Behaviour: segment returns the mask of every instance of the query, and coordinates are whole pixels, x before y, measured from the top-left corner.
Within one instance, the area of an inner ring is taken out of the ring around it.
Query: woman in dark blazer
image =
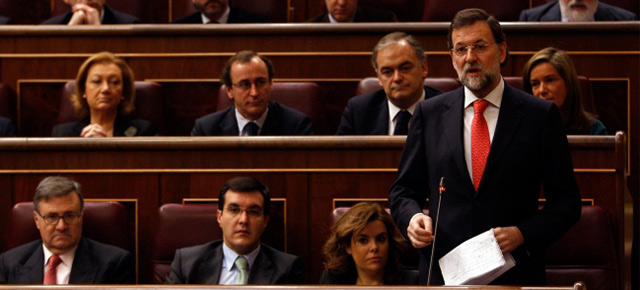
[[[399,259],[406,249],[407,245],[391,217],[378,203],[368,202],[362,202],[354,206],[348,211],[333,225],[331,235],[322,249],[326,259],[325,269],[320,280],[320,284],[344,284],[372,286],[377,285],[392,285],[417,284],[418,280],[416,271],[403,270]]]
[[[53,137],[72,137],[76,136],[85,137],[140,136],[151,136],[156,135],[156,129],[149,121],[138,119],[133,119],[128,116],[134,109],[135,92],[134,87],[134,76],[132,70],[123,60],[108,52],[100,52],[88,58],[80,68],[76,80],[75,91],[70,98],[76,114],[80,121],[71,122],[55,126],[52,133]]]

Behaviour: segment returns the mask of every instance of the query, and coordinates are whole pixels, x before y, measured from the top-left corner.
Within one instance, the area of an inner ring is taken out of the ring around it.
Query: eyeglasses
[[[494,43],[490,43],[478,44],[466,46],[457,46],[450,50],[453,52],[458,56],[465,56],[468,52],[469,50],[474,51],[478,54],[483,54],[487,52],[489,46],[495,43],[494,41]]]
[[[228,206],[225,210],[234,216],[240,215],[243,211],[246,211],[248,216],[251,218],[257,218],[262,216],[263,212],[261,208],[259,207],[251,207],[247,209],[244,209],[240,207],[236,206]]]
[[[243,80],[237,83],[231,84],[234,86],[243,91],[249,90],[254,84],[256,88],[257,89],[261,89],[266,86],[269,82],[269,80],[265,78],[258,78],[252,83],[251,81],[247,80]]]
[[[76,213],[70,212],[62,214],[64,215],[60,215],[53,213],[48,214],[44,216],[43,216],[38,212],[36,213],[44,220],[45,224],[50,225],[52,225],[57,224],[60,219],[63,219],[65,223],[70,225],[72,224],[76,224],[79,220],[81,213]]]

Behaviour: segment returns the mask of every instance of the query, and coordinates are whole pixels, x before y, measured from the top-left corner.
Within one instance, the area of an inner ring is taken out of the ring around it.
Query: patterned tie
[[[248,280],[247,263],[247,262],[246,258],[242,256],[238,256],[236,260],[235,261],[235,266],[239,269],[238,274],[235,279],[234,284],[247,284]]]
[[[248,136],[257,136],[260,128],[259,127],[256,123],[252,122],[250,122],[246,124],[243,130],[246,134]]]
[[[474,115],[471,127],[471,148],[472,160],[473,180],[474,188],[477,190],[483,174],[487,158],[490,148],[490,137],[486,120],[482,114],[490,102],[483,100],[478,100],[473,103],[474,109]]]
[[[394,135],[407,135],[408,133],[409,120],[411,119],[411,115],[408,111],[404,110],[401,111],[396,114],[396,124],[394,130]]]
[[[57,284],[57,267],[62,261],[60,257],[56,255],[52,255],[49,260],[49,263],[47,271],[46,271],[44,279],[43,284],[48,285],[53,285]]]

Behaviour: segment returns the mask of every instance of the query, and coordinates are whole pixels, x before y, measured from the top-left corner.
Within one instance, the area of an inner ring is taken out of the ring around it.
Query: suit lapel
[[[235,107],[233,106],[228,109],[229,110],[220,124],[219,123],[220,130],[223,134],[221,135],[230,136],[239,136],[239,134],[237,122],[235,114]]]
[[[37,243],[37,246],[31,256],[21,268],[17,270],[16,279],[18,284],[29,284],[42,283],[44,278],[44,253],[42,247],[42,243]]]
[[[269,109],[267,113],[267,116],[264,123],[262,127],[259,135],[282,135],[278,133],[282,130],[280,127],[281,120],[283,115],[282,110],[279,106],[276,106],[274,102],[269,102]]]
[[[467,167],[465,158],[464,147],[463,129],[464,111],[464,86],[456,90],[456,95],[450,98],[444,103],[447,108],[441,115],[441,121],[446,129],[444,133],[448,143],[454,146],[452,156],[462,178],[473,189],[473,183],[469,174],[469,170]]]
[[[389,111],[387,99],[384,90],[381,90],[377,93],[381,92],[382,96],[376,96],[380,101],[373,103],[367,110],[367,122],[365,126],[370,126],[370,129],[364,131],[376,135],[389,135],[389,130],[388,126],[389,122]]]
[[[485,167],[485,171],[479,186],[478,192],[481,192],[486,181],[496,169],[510,142],[515,134],[523,116],[522,108],[522,100],[514,97],[515,90],[507,84],[505,82],[505,88],[503,94],[500,110],[492,143]]]
[[[541,21],[561,21],[562,18],[559,5],[559,2],[556,2],[548,11],[548,12],[543,15],[542,16],[540,20]]]
[[[91,250],[86,240],[82,239],[77,247],[71,271],[69,280],[69,284],[96,284],[96,277],[98,266],[93,263]]]
[[[261,247],[259,254],[253,264],[248,282],[248,284],[272,284],[276,282],[273,280],[274,268],[271,261],[265,253],[264,247]]]
[[[208,256],[202,257],[203,261],[202,266],[198,267],[198,272],[193,276],[198,277],[205,277],[204,281],[193,281],[190,283],[199,284],[218,284],[222,267],[223,252],[222,247],[222,243],[220,243]]]

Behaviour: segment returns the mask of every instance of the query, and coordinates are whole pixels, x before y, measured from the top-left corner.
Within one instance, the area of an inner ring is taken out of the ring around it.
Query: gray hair
[[[73,180],[65,177],[59,176],[50,176],[43,179],[38,185],[33,200],[34,210],[39,213],[39,204],[42,199],[46,201],[53,197],[57,197],[64,196],[73,192],[77,194],[80,201],[81,211],[83,210],[84,206],[84,202],[83,197],[81,191],[81,185]]]
[[[376,72],[378,70],[377,57],[379,51],[384,49],[391,45],[399,42],[404,40],[411,45],[420,63],[424,62],[427,58],[424,50],[418,41],[413,37],[403,32],[394,32],[388,34],[381,39],[379,41],[376,45],[373,50],[371,62]]]

